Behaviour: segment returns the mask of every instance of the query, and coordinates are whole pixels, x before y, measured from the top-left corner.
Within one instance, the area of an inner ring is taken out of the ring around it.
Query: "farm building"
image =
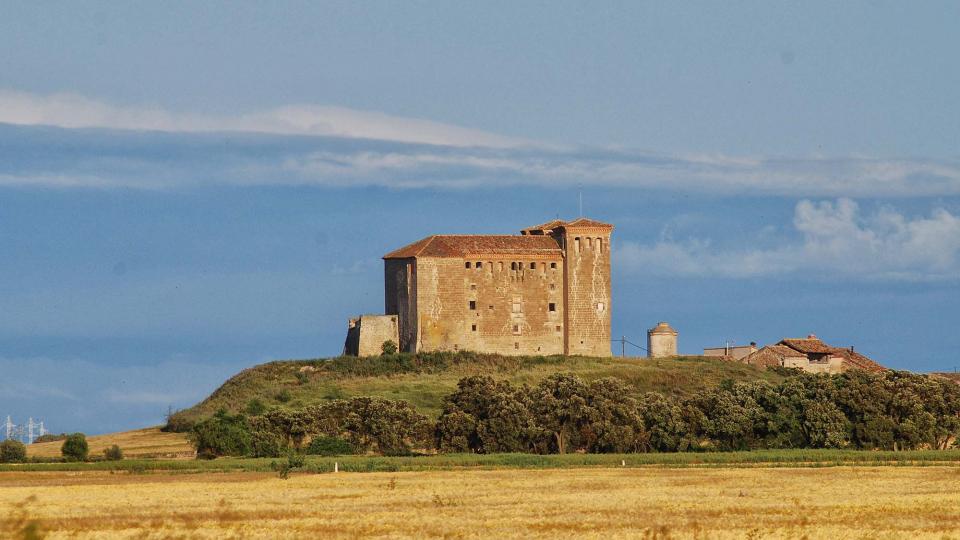
[[[861,369],[871,371],[882,371],[886,368],[862,354],[855,352],[853,347],[844,348],[829,346],[812,334],[804,338],[786,338],[773,345],[766,346],[742,358],[740,362],[760,367],[778,366],[801,369],[813,373],[838,373],[852,369]]]

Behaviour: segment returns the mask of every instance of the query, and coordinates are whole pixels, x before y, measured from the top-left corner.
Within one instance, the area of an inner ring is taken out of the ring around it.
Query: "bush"
[[[211,456],[242,456],[251,453],[251,434],[244,417],[240,415],[230,415],[225,409],[221,409],[214,416],[195,425],[190,435],[192,441],[197,451],[197,457],[201,459]]]
[[[56,442],[64,440],[67,438],[67,434],[63,433],[59,434],[53,434],[49,433],[40,436],[34,439],[34,443]]]
[[[249,415],[253,416],[257,416],[262,414],[267,411],[266,405],[259,399],[255,398],[248,401],[244,411]]]
[[[118,445],[115,444],[105,449],[104,450],[104,456],[107,461],[119,461],[123,459],[123,453],[121,449]]]
[[[0,463],[5,463],[24,462],[26,459],[26,449],[24,444],[19,441],[11,439],[7,439],[0,443]]]
[[[381,350],[383,355],[392,355],[396,354],[398,350],[398,346],[395,342],[391,340],[387,340],[382,343]]]
[[[349,441],[337,437],[315,436],[311,441],[307,448],[305,453],[309,455],[334,456],[355,454],[354,448]]]
[[[250,455],[253,457],[280,457],[284,446],[278,436],[273,432],[263,429],[254,429],[251,433],[251,450]]]
[[[65,440],[61,448],[61,455],[68,461],[85,461],[89,453],[89,447],[84,433],[75,433],[68,436]]]
[[[281,403],[285,403],[289,402],[292,398],[291,394],[288,389],[283,389],[275,395],[275,399]]]

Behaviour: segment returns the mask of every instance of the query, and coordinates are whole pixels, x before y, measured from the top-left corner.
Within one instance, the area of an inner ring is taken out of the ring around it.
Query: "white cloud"
[[[802,200],[795,207],[793,225],[800,239],[765,249],[723,250],[714,248],[709,240],[691,239],[679,242],[667,237],[648,245],[625,241],[615,253],[617,260],[632,272],[664,275],[717,276],[740,278],[802,273],[814,277],[838,276],[852,279],[911,280],[960,280],[960,218],[943,209],[936,209],[928,216],[910,218],[887,206],[865,217],[855,201],[841,197],[834,202]]]
[[[960,195],[960,162],[947,160],[891,159],[860,156],[783,158],[693,154],[667,154],[618,149],[557,147],[424,120],[332,107],[298,105],[228,117],[171,113],[160,108],[122,107],[72,95],[39,96],[0,90],[0,123],[57,126],[69,131],[53,135],[39,128],[0,131],[0,143],[7,137],[29,151],[7,150],[0,144],[0,185],[26,186],[158,189],[197,185],[292,185],[462,189],[513,186],[567,187],[579,185],[726,195],[764,195],[798,197],[911,197]],[[77,130],[92,127],[130,131],[102,133]]]
[[[0,89],[0,122],[19,125],[46,125],[67,128],[101,128],[173,132],[247,132],[292,135],[312,135],[372,139],[453,146],[505,147],[529,144],[529,141],[422,119],[395,116],[373,111],[363,111],[340,107],[308,105],[293,105],[233,116],[173,113],[158,107],[117,106],[74,94],[63,93],[43,96]]]

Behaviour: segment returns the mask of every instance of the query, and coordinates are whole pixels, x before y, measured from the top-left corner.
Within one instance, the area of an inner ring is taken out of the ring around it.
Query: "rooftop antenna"
[[[578,190],[579,212],[579,216],[577,217],[583,217],[583,212],[582,191],[582,184],[578,184]]]

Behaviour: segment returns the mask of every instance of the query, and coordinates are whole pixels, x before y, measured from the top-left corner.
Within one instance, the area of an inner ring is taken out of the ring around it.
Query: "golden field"
[[[137,430],[100,435],[91,436],[87,438],[91,456],[102,456],[105,449],[114,444],[120,446],[126,458],[154,458],[158,457],[167,458],[189,458],[195,456],[195,451],[184,433],[169,433],[160,431],[160,427],[152,427]],[[35,457],[60,457],[63,440],[27,445],[28,456]]]
[[[421,538],[425,537],[466,538],[534,537],[539,538],[889,538],[960,538],[960,467],[834,467],[830,468],[676,468],[529,470],[491,470],[293,475],[287,481],[265,473],[143,474],[96,472],[3,472],[0,480],[0,538],[22,537],[24,528],[46,534],[46,538]]]

